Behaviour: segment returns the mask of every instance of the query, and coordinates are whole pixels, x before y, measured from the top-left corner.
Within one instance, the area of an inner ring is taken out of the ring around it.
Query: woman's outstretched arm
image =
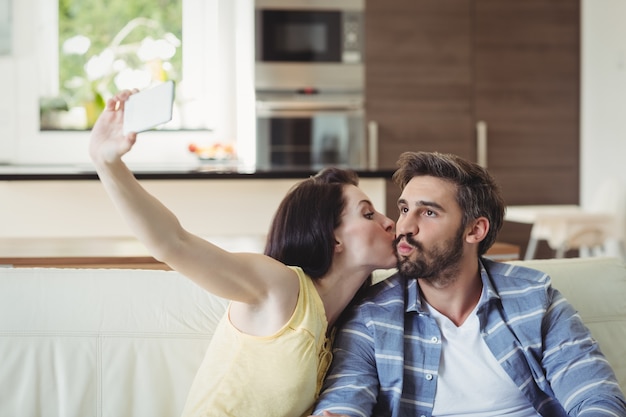
[[[137,138],[137,133],[123,134],[123,115],[125,102],[133,92],[124,90],[107,102],[106,107],[93,127],[90,139],[89,152],[101,181],[116,208],[136,236],[154,257],[193,280],[207,290],[221,297],[248,304],[260,304],[271,295],[275,302],[282,299],[291,300],[298,291],[298,282],[293,271],[281,263],[261,254],[241,254],[228,252],[185,230],[173,213],[143,187],[123,161],[122,156],[131,150]]]

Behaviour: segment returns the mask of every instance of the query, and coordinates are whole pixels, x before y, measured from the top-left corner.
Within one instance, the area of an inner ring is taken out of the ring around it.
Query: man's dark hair
[[[446,154],[435,152],[404,152],[400,157],[397,163],[399,167],[393,176],[393,181],[403,189],[412,178],[418,176],[431,176],[445,180],[455,185],[457,191],[456,199],[463,213],[462,226],[466,227],[470,221],[482,216],[489,220],[489,229],[486,237],[479,243],[478,255],[482,256],[494,243],[504,220],[505,204],[498,185],[486,169],[477,164],[452,154]]]

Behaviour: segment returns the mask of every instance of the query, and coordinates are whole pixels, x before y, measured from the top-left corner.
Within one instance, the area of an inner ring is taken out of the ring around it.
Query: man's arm
[[[552,301],[544,320],[544,335],[545,345],[542,364],[546,372],[546,376],[558,400],[570,416],[626,416],[626,400],[619,386],[614,373],[595,340],[575,310],[556,289],[549,287]]]

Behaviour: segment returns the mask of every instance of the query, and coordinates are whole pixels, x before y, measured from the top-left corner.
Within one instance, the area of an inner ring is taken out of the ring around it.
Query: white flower
[[[149,86],[151,82],[151,73],[146,70],[138,70],[127,68],[117,74],[114,79],[114,83],[119,90],[137,88],[141,90]]]
[[[78,55],[84,55],[88,50],[91,45],[90,39],[83,35],[77,35],[68,39],[63,43],[62,50],[64,54],[71,55],[73,54]]]
[[[138,57],[144,62],[151,61],[155,59],[166,60],[170,59],[176,52],[176,48],[173,44],[166,40],[162,39],[155,40],[151,37],[145,37],[142,41],[137,53]]]
[[[114,52],[110,48],[106,48],[100,55],[93,56],[86,64],[84,68],[88,79],[92,81],[99,79],[103,77],[109,73],[112,67],[115,57]]]
[[[177,48],[181,46],[182,43],[181,42],[173,33],[169,32],[164,35],[164,39],[172,45]]]

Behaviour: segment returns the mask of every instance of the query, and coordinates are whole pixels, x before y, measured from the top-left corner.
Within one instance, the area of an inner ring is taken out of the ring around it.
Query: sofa
[[[73,417],[171,417],[180,415],[187,393],[217,322],[225,310],[226,302],[204,291],[175,271],[116,269],[0,268],[0,417],[58,416]],[[541,269],[552,276],[553,283],[580,312],[617,374],[622,390],[626,390],[626,267],[623,260],[611,258],[569,258],[546,260],[516,261],[510,263]]]

